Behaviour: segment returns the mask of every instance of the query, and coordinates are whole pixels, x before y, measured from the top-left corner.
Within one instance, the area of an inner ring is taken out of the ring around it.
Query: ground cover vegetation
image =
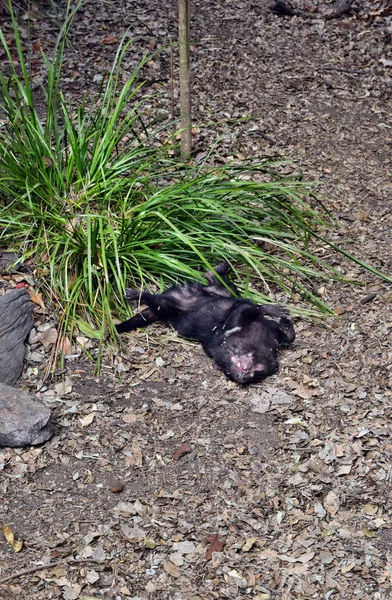
[[[0,598],[19,600],[68,598],[199,600],[248,598],[268,600],[387,598],[391,595],[392,552],[391,523],[392,294],[389,284],[321,243],[316,252],[362,285],[313,279],[317,293],[338,315],[321,328],[307,319],[295,318],[296,341],[280,356],[281,370],[258,385],[240,386],[224,378],[199,347],[160,325],[130,334],[114,353],[110,344],[102,348],[101,377],[93,375],[94,366],[75,339],[62,365],[45,379],[45,371],[56,349],[58,318],[47,302],[34,310],[34,327],[26,345],[25,368],[18,385],[42,400],[51,410],[57,433],[47,444],[37,447],[0,449],[0,525],[7,537],[0,533]],[[326,234],[334,243],[391,275],[392,228],[390,163],[391,17],[391,9],[384,0],[356,2],[342,18],[323,19],[324,0],[305,1],[313,17],[280,17],[269,11],[270,0],[254,3],[193,1],[191,17],[193,105],[199,119],[216,125],[194,132],[195,161],[220,137],[219,148],[206,163],[284,153],[292,161],[279,167],[280,175],[303,171],[309,180],[322,182],[323,200],[337,222]],[[86,90],[94,90],[111,67],[118,41],[127,29],[136,40],[124,57],[121,77],[134,70],[135,56],[176,39],[178,22],[177,4],[170,1],[126,0],[113,3],[87,2],[74,19],[64,53],[62,91],[75,108]],[[24,46],[41,44],[51,57],[56,35],[54,12],[40,0],[40,11],[33,10],[29,35],[27,14],[18,21]],[[139,76],[147,82],[139,93],[167,90],[147,103],[164,113],[169,103],[170,53],[163,51],[146,64]],[[2,272],[0,294],[37,280],[36,273]],[[39,49],[33,49],[31,68],[35,85],[45,76]],[[8,16],[1,23],[13,56],[16,51]],[[287,294],[271,283],[271,297],[283,302]],[[99,340],[84,339],[94,358]],[[10,65],[0,43],[1,71]],[[256,278],[248,286],[264,290],[262,279]],[[249,115],[255,118],[230,127],[236,119]],[[177,82],[178,64],[175,57],[174,72]]]
[[[15,16],[10,5],[16,51],[12,53],[2,31],[0,39],[9,61],[9,73],[0,77],[1,122],[0,133],[0,221],[2,244],[16,252],[20,264],[30,261],[33,265],[35,280],[61,315],[61,327],[72,331],[77,318],[80,327],[101,339],[108,333],[114,335],[112,316],[124,317],[127,309],[122,307],[125,286],[161,286],[180,280],[202,278],[200,266],[204,271],[225,258],[232,264],[236,279],[241,280],[236,265],[248,267],[260,284],[251,290],[248,282],[242,291],[260,301],[267,299],[271,285],[283,291],[285,301],[291,297],[314,307],[307,313],[328,312],[329,308],[317,294],[315,282],[320,279],[344,279],[343,272],[322,256],[330,245],[322,236],[323,227],[332,220],[313,193],[313,186],[298,177],[281,177],[278,161],[266,158],[251,162],[210,164],[211,151],[199,164],[180,162],[174,141],[171,123],[161,121],[143,107],[143,67],[150,57],[146,55],[124,81],[122,75],[122,60],[132,46],[132,39],[120,44],[112,66],[95,97],[87,97],[76,107],[65,100],[61,85],[62,65],[67,36],[80,3],[73,8],[69,7],[52,57],[43,54],[47,74],[45,82],[38,90],[33,84],[29,68],[29,48],[23,47]]]

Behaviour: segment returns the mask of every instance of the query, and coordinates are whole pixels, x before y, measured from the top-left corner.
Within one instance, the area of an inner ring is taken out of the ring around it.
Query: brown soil
[[[363,285],[324,284],[320,292],[341,315],[326,328],[296,320],[297,341],[281,354],[281,371],[261,384],[244,389],[224,379],[197,345],[181,341],[172,332],[158,326],[126,336],[121,354],[105,356],[100,378],[91,376],[91,365],[76,357],[37,394],[52,407],[57,429],[55,437],[41,448],[0,450],[0,523],[8,525],[25,544],[18,554],[1,538],[0,543],[0,580],[27,568],[40,567],[37,571],[0,584],[0,597],[6,600],[91,599],[123,600],[127,598],[185,600],[249,597],[255,599],[392,599],[391,486],[392,445],[390,423],[392,405],[391,286],[358,267],[337,257],[341,267]],[[196,139],[202,153],[220,133],[224,135],[219,150],[232,157],[284,154],[293,160],[293,168],[322,183],[320,192],[341,226],[331,237],[380,270],[391,273],[391,157],[392,15],[386,3],[363,1],[339,19],[277,17],[268,10],[267,2],[192,1],[194,107],[199,121],[216,124]],[[176,5],[165,0],[158,3],[127,0],[115,4],[88,3],[74,25],[64,71],[68,93],[76,99],[94,86],[110,64],[122,31],[141,36],[125,68],[134,65],[138,54],[176,38]],[[149,66],[147,86],[153,91],[168,89],[168,54],[156,56]],[[48,355],[31,346],[22,384],[34,391]],[[37,13],[31,36],[50,48],[57,30],[47,12]],[[230,129],[226,119],[253,115],[255,119]],[[175,460],[173,453],[188,442],[188,453]],[[372,292],[377,296],[367,303],[360,303]],[[283,390],[287,403],[276,399]]]

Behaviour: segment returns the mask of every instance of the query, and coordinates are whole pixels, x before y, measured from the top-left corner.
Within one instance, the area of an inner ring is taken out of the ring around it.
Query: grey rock
[[[0,270],[3,271],[8,271],[12,265],[14,263],[15,263],[18,257],[14,252],[10,251],[3,247],[0,247]]]
[[[14,289],[0,296],[0,382],[11,385],[15,383],[22,372],[25,349],[24,342],[33,326],[33,317],[32,319],[33,305],[26,289]]]
[[[0,446],[7,447],[21,447],[40,444],[46,441],[52,437],[54,433],[54,427],[50,420],[51,412],[47,407],[25,391],[0,383]]]

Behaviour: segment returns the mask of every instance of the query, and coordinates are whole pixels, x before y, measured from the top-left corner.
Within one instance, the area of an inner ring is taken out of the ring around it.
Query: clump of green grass
[[[76,9],[69,11],[51,60],[43,53],[48,77],[40,92],[46,102],[37,102],[11,3],[10,9],[19,64],[15,64],[2,30],[0,40],[10,62],[10,76],[0,76],[1,123],[0,132],[0,227],[2,242],[18,252],[22,262],[30,258],[35,265],[35,275],[61,313],[62,325],[72,329],[77,318],[80,329],[87,323],[103,338],[105,331],[114,336],[113,316],[124,317],[127,310],[123,305],[124,288],[168,284],[178,280],[202,278],[200,268],[207,269],[226,258],[233,266],[237,280],[241,274],[234,268],[239,264],[248,267],[260,290],[252,295],[257,300],[267,299],[270,285],[313,306],[313,310],[326,313],[330,310],[314,292],[314,279],[342,279],[342,274],[310,250],[309,242],[318,236],[328,217],[314,198],[311,187],[297,178],[280,178],[276,163],[270,160],[209,168],[207,162],[193,167],[173,158],[172,145],[157,144],[157,128],[151,122],[141,103],[141,71],[148,57],[144,58],[125,82],[121,83],[121,64],[131,42],[120,45],[112,67],[95,99],[86,99],[75,109],[66,101],[61,89],[61,71],[65,41]]]

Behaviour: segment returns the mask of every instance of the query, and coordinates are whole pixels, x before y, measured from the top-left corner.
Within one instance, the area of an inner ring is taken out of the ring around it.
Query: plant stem
[[[181,127],[181,155],[184,160],[189,159],[192,144],[191,135],[191,104],[190,81],[190,58],[189,35],[189,0],[179,0],[178,8],[179,20],[179,56],[180,78],[180,105]]]

